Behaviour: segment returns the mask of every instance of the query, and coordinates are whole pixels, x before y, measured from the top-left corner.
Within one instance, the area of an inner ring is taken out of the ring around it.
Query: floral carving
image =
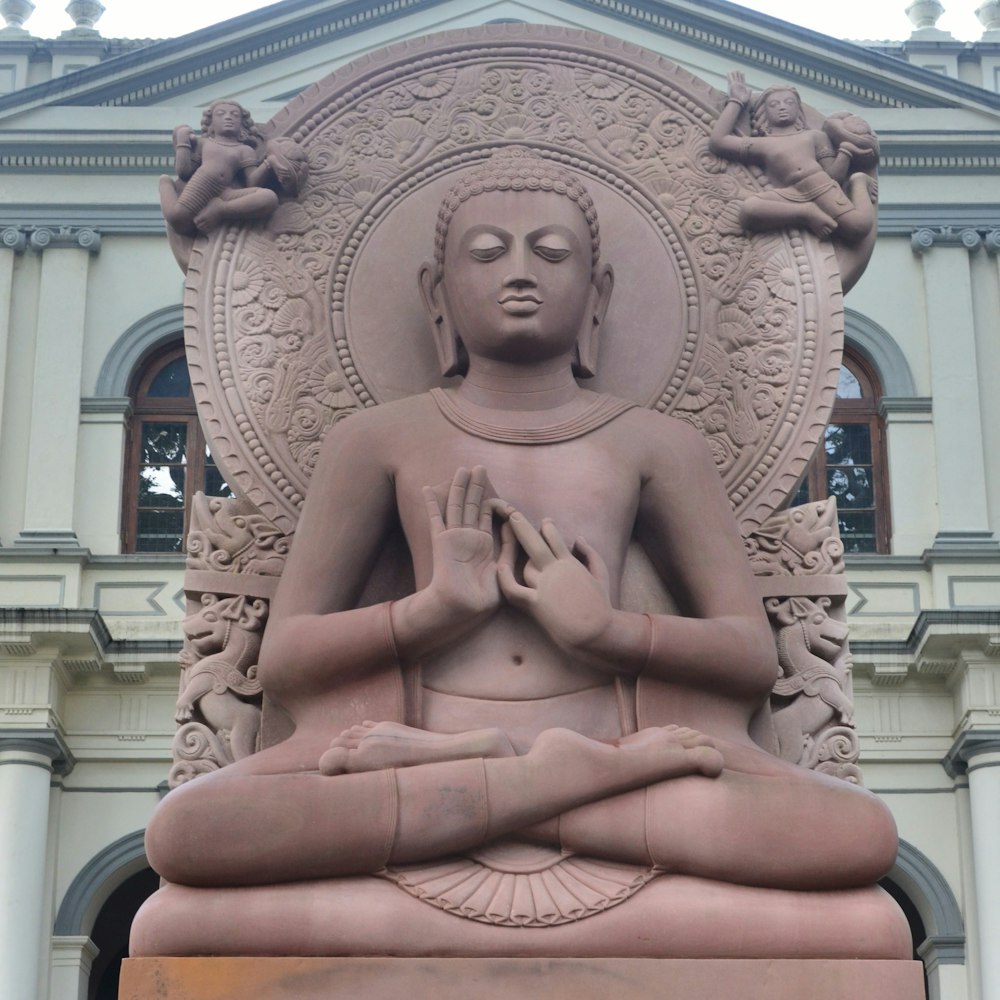
[[[269,133],[294,139],[308,160],[308,176],[296,200],[283,203],[265,229],[219,231],[191,276],[192,294],[206,297],[203,315],[216,317],[203,343],[190,346],[214,356],[220,379],[212,387],[194,384],[199,398],[238,398],[239,406],[213,404],[208,434],[226,441],[218,456],[231,480],[260,483],[252,499],[286,531],[293,529],[321,438],[343,415],[382,399],[353,352],[349,314],[351,275],[371,233],[393,206],[439,175],[486,156],[495,144],[524,143],[619,191],[654,223],[682,278],[685,315],[684,343],[676,370],[664,373],[663,390],[649,404],[688,421],[707,435],[737,514],[747,529],[759,526],[793,487],[820,435],[839,369],[839,309],[816,305],[836,291],[834,253],[816,241],[788,232],[747,235],[738,221],[738,207],[748,191],[764,190],[759,174],[710,151],[709,140],[724,97],[662,60],[562,29],[507,25],[483,30],[484,44],[456,59],[446,42],[407,43],[421,54],[386,68],[369,62],[338,73],[268,125]],[[575,50],[550,44],[572,34]]]

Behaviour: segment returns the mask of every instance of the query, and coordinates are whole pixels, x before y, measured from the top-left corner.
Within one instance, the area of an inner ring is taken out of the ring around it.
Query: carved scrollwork
[[[187,570],[212,571],[280,577],[290,545],[290,539],[271,522],[247,503],[228,498],[210,498],[199,492],[193,500],[192,526],[187,541]]]
[[[206,592],[201,595],[200,607],[184,620],[185,643],[180,658],[182,670],[181,686],[176,708],[176,720],[181,726],[175,737],[174,746],[177,762],[196,763],[200,751],[209,771],[256,752],[259,743],[262,691],[256,676],[256,663],[268,610],[268,602],[241,595],[222,597]],[[177,773],[191,777],[200,772],[192,766]]]
[[[844,547],[839,536],[835,501],[830,499],[800,506],[776,513],[757,529],[746,535],[746,545],[751,564],[757,576],[798,576],[843,574],[844,570]]]
[[[848,630],[841,607],[835,608],[829,597],[768,598],[765,605],[775,636],[781,674],[774,686],[771,699],[771,714],[780,756],[802,766],[823,770],[859,783],[860,777],[855,765],[858,758],[859,746],[853,727],[854,709],[850,691],[850,656],[847,648]]]

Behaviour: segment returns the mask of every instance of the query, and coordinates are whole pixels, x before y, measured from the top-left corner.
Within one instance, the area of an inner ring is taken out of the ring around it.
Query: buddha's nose
[[[510,263],[512,268],[504,280],[504,285],[511,287],[537,286],[537,277],[530,271],[529,259],[530,251],[516,246],[512,248]]]

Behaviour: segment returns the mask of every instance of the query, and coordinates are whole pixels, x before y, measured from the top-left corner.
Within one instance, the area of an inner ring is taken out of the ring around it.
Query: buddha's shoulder
[[[637,462],[652,474],[667,469],[708,467],[714,464],[708,442],[699,430],[683,420],[645,407],[635,406],[621,414],[607,428],[614,436],[613,444],[616,450],[633,455]]]
[[[362,433],[390,426],[399,427],[401,421],[417,419],[434,414],[436,409],[428,393],[421,393],[359,409],[338,423],[336,427],[352,433]]]

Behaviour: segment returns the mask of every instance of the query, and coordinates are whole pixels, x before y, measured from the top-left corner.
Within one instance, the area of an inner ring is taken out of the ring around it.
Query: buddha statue
[[[581,386],[597,366],[600,327],[614,286],[613,268],[602,260],[597,211],[577,176],[548,161],[514,149],[461,173],[440,207],[433,260],[420,267],[419,280],[443,374],[462,376],[456,384],[364,410],[337,423],[326,437],[267,625],[257,676],[266,694],[296,725],[290,738],[174,790],[161,803],[147,831],[148,858],[170,884],[145,905],[133,933],[133,954],[339,954],[748,955],[755,957],[905,957],[909,946],[902,917],[874,884],[894,863],[897,834],[885,805],[859,786],[779,760],[754,743],[749,732],[779,674],[774,642],[726,494],[701,434],[683,422]],[[358,607],[368,575],[397,523],[405,536],[415,587],[399,600]],[[661,612],[624,608],[621,589],[629,547],[638,542],[672,599]],[[704,922],[710,912],[743,928],[720,946]],[[523,916],[514,883],[533,874],[533,916]],[[440,884],[441,872],[469,871],[461,893]],[[560,866],[574,865],[593,900],[572,888]],[[827,948],[827,928],[849,925]],[[501,883],[513,896],[501,908]]]

